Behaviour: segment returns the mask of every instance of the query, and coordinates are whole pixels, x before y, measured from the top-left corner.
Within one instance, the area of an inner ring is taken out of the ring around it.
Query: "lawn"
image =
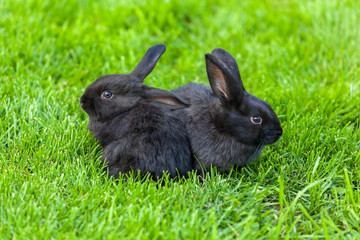
[[[0,0],[0,239],[275,239],[279,238],[330,239],[360,239],[360,119],[360,3],[356,0],[301,1],[239,0],[216,1],[168,0],[144,1],[106,0],[100,1]],[[259,158],[244,168],[225,174],[216,173],[215,169],[201,182],[196,176],[180,181],[174,181],[165,177],[158,182],[131,178],[127,181],[115,181],[106,177],[100,163],[101,149],[87,129],[88,117],[79,105],[79,99],[86,86],[103,74],[130,72],[148,48],[157,43],[167,44],[167,50],[146,82],[150,86],[171,90],[189,82],[208,84],[205,68],[204,54],[217,47],[225,48],[237,59],[244,84],[249,92],[268,102],[279,116],[284,132],[279,142],[265,148]]]

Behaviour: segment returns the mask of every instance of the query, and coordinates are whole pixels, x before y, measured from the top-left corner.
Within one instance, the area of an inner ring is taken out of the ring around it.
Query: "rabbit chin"
[[[260,156],[261,152],[265,145],[260,144],[256,147],[255,147],[253,151],[251,151],[247,154],[242,154],[238,156],[235,164],[236,165],[240,167],[242,167],[256,159]]]
[[[195,149],[193,149],[198,160],[196,162],[196,169],[201,172],[204,169],[209,170],[211,166],[216,166],[219,172],[227,172],[233,166],[242,167],[249,163],[258,157],[265,145],[261,144],[255,145],[249,145],[245,144],[235,141],[226,141],[222,143],[226,145],[226,148],[222,145],[217,142],[213,142],[207,138],[207,141],[202,141],[202,145]],[[208,146],[212,146],[211,148]]]

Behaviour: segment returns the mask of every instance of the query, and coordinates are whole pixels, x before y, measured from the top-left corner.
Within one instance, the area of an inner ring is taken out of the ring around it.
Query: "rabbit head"
[[[170,92],[164,90],[153,88],[143,84],[144,79],[148,76],[155,66],[158,60],[165,51],[165,45],[159,44],[148,49],[148,50],[140,62],[130,74],[118,74],[104,75],[87,87],[80,100],[80,105],[89,116],[91,121],[105,121],[114,117],[131,109],[142,100],[159,106],[165,106],[171,110],[186,107],[187,103]]]
[[[267,145],[276,142],[282,134],[282,130],[279,119],[268,103],[252,95],[246,91],[243,85],[236,61],[230,53],[222,49],[218,48],[213,50],[211,54],[205,54],[207,72],[210,84],[214,94],[220,101],[219,111],[217,111],[217,115],[213,117],[215,126],[222,131],[234,137],[239,141],[247,145]]]

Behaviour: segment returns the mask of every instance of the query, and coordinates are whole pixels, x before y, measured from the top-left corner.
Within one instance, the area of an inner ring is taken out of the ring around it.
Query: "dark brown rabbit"
[[[116,177],[134,170],[135,175],[139,169],[141,174],[150,173],[154,178],[161,177],[165,171],[169,173],[170,177],[187,176],[188,171],[192,171],[193,165],[189,142],[184,124],[174,116],[174,112],[188,107],[188,103],[184,100],[167,91],[149,87],[142,82],[153,69],[159,59],[166,49],[164,45],[160,44],[150,47],[140,62],[130,74],[116,74],[103,76],[87,87],[81,98],[81,106],[90,118],[88,129],[92,131],[94,136],[99,142],[103,149],[103,155],[102,160],[107,163],[109,175]]]
[[[182,97],[191,103],[190,108],[185,109],[178,113],[179,119],[183,119],[186,124],[193,152],[197,158],[195,167],[199,172],[203,169],[207,170],[212,166],[216,166],[219,171],[228,171],[232,165],[243,166],[258,156],[264,146],[276,142],[282,134],[282,129],[278,118],[268,103],[246,92],[242,82],[236,61],[231,54],[222,49],[218,48],[213,50],[212,54],[205,55],[207,73],[211,87],[198,84],[190,83],[173,91],[177,96]]]

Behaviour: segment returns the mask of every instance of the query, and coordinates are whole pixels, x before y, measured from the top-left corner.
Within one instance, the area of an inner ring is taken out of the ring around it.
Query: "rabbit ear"
[[[148,87],[146,85],[146,88],[144,92],[144,97],[148,100],[152,101],[154,103],[160,104],[172,110],[180,109],[184,108],[189,107],[190,104],[185,100],[178,96],[170,92],[165,90]]]
[[[205,54],[207,72],[210,84],[213,91],[216,95],[221,101],[225,105],[233,103],[240,104],[245,91],[243,87],[242,82],[238,82],[237,80],[230,71],[222,62],[217,56],[209,55],[211,54]]]
[[[149,75],[155,66],[158,60],[165,51],[166,50],[166,46],[162,44],[158,44],[149,48],[141,60],[135,68],[130,74],[135,76],[142,81]]]
[[[238,67],[238,65],[235,59],[230,53],[223,49],[219,48],[215,48],[212,52],[211,55],[215,56],[222,64],[229,71],[239,84],[243,85],[242,82]]]

